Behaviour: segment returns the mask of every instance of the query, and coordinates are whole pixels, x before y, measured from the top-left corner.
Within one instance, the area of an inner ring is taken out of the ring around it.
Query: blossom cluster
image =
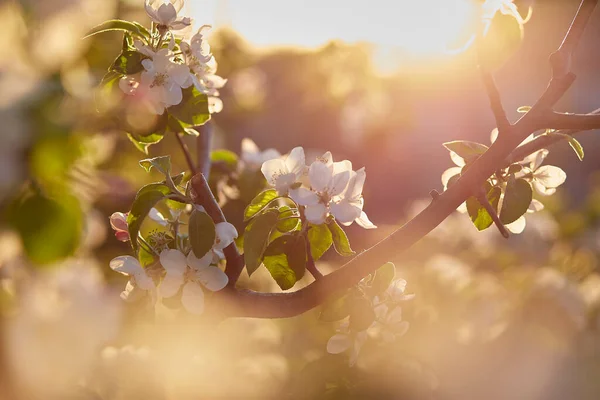
[[[280,196],[288,196],[303,208],[304,216],[308,222],[319,225],[325,223],[329,215],[333,216],[337,222],[347,226],[354,222],[366,229],[372,229],[377,228],[369,219],[363,210],[364,202],[362,192],[366,176],[365,168],[354,171],[351,162],[347,160],[334,162],[331,152],[327,152],[308,165],[306,165],[304,149],[296,146],[285,158],[278,158],[266,161],[262,165],[261,170],[268,183],[275,188]]]
[[[219,89],[225,85],[226,80],[217,75],[217,64],[206,38],[210,26],[204,25],[195,34],[191,34],[192,19],[178,15],[184,5],[184,0],[146,0],[145,5],[146,12],[157,28],[149,38],[135,40],[133,46],[144,58],[141,62],[143,69],[140,73],[123,76],[118,85],[125,94],[134,96],[154,114],[162,115],[166,108],[180,104],[183,99],[183,90],[193,85],[199,92],[208,96],[210,113],[219,112],[222,108],[222,102],[217,98]]]
[[[181,303],[188,312],[199,315],[204,312],[204,290],[215,292],[224,288],[228,282],[228,277],[218,266],[219,262],[224,258],[223,249],[230,245],[238,235],[237,231],[231,223],[222,222],[215,225],[215,241],[212,247],[205,255],[198,257],[190,247],[185,245],[185,236],[174,230],[173,234],[181,240],[173,240],[167,235],[161,235],[167,240],[157,240],[151,243],[152,250],[158,254],[158,262],[148,266],[143,267],[138,258],[131,256],[120,256],[113,259],[110,263],[110,268],[130,278],[121,296],[124,300],[134,301],[147,294],[155,304],[162,303],[162,299],[172,298],[177,295],[181,295]],[[179,213],[172,214],[173,220],[165,218],[163,214],[154,209],[149,214],[150,218],[162,226],[169,227],[171,231],[174,226],[180,224],[178,220]],[[117,239],[121,234],[122,224],[127,222],[118,218],[123,213],[115,213],[111,218],[111,224],[115,227]],[[201,207],[197,207],[197,212],[205,212]]]
[[[400,303],[406,301],[413,299],[414,295],[405,293],[407,282],[401,278],[392,282],[382,295],[374,297],[371,302],[375,318],[368,328],[359,331],[352,329],[350,321],[347,319],[341,323],[336,332],[329,340],[327,344],[327,352],[331,354],[337,354],[349,352],[349,363],[352,367],[356,362],[361,349],[368,337],[378,337],[389,343],[395,341],[397,337],[404,335],[407,331],[410,324],[402,319],[402,309]]]

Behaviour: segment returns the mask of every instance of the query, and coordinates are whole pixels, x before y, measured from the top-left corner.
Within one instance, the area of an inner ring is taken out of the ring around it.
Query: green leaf
[[[246,228],[244,236],[244,253],[247,271],[250,276],[260,265],[261,260],[266,249],[271,232],[277,223],[279,213],[278,210],[269,210],[257,216]]]
[[[577,139],[576,139],[572,136],[564,133],[558,132],[554,131],[556,132],[550,132],[546,134],[549,136],[556,136],[568,140],[569,144],[576,154],[580,161],[582,161],[584,157],[584,152],[583,147]]]
[[[35,263],[44,264],[55,262],[72,255],[79,245],[83,221],[82,212],[78,200],[71,196],[64,196],[55,199],[46,197],[39,194],[36,194],[27,198],[11,209],[8,220],[11,225],[19,234],[27,257]]]
[[[352,256],[356,253],[351,249],[349,241],[347,236],[345,232],[338,224],[335,220],[331,220],[327,225],[332,235],[333,242],[335,250],[342,256]]]
[[[263,262],[266,268],[282,290],[287,290],[293,287],[296,282],[296,276],[294,272],[288,264],[288,260],[286,254],[277,254],[279,255],[265,256]]]
[[[160,156],[153,158],[140,160],[139,163],[148,173],[154,167],[157,171],[166,176],[170,176],[171,170],[171,165],[170,156]]]
[[[205,123],[210,119],[210,114],[208,110],[208,99],[207,95],[200,93],[193,85],[191,87],[183,90],[183,100],[177,105],[172,106],[168,108],[169,114],[176,118],[185,128],[193,126],[203,125]]]
[[[128,132],[127,136],[130,141],[134,144],[136,148],[146,154],[148,154],[148,148],[153,144],[159,143],[164,137],[164,134],[157,133],[146,136],[141,136],[130,134]]]
[[[504,195],[502,207],[500,214],[500,219],[503,224],[510,224],[525,214],[532,200],[532,189],[530,183],[523,179],[515,179],[513,175],[508,180]]]
[[[138,73],[144,69],[142,62],[147,57],[137,51],[127,50],[124,51],[118,56],[108,70],[121,74],[126,75],[130,75]]]
[[[357,332],[367,330],[365,329],[369,328],[375,319],[375,315],[371,301],[365,297],[352,297],[351,300],[351,308],[349,326],[350,329]]]
[[[195,256],[201,258],[206,255],[207,252],[211,250],[215,242],[216,236],[215,224],[211,217],[207,213],[193,209],[189,219],[189,239]]]
[[[466,203],[468,212],[471,219],[476,228],[480,231],[484,230],[491,226],[493,222],[492,217],[480,202],[474,197],[470,197]],[[486,182],[487,198],[489,202],[495,210],[497,210],[499,201],[501,194],[501,188],[496,186],[492,187],[489,183]]]
[[[347,290],[340,295],[335,295],[328,299],[323,305],[320,312],[319,316],[319,320],[325,322],[335,322],[345,318],[350,314],[351,308],[351,304],[350,297]]]
[[[285,233],[293,231],[299,229],[300,219],[297,215],[297,209],[291,207],[287,205],[282,206],[278,207],[279,215],[279,220],[276,227],[279,232]]]
[[[518,113],[525,113],[529,112],[532,108],[531,106],[520,106],[517,110]]]
[[[115,19],[107,21],[91,29],[84,37],[84,39],[100,33],[108,32],[113,31],[120,31],[129,32],[134,35],[144,38],[145,37],[149,37],[149,33],[146,28],[145,28],[138,23]]]
[[[296,280],[300,279],[304,276],[306,269],[307,258],[305,238],[299,234],[294,236],[293,240],[289,241],[286,249],[286,253],[289,266],[295,273]]]
[[[237,154],[231,151],[222,149],[212,151],[210,156],[212,163],[219,163],[223,164],[232,171],[237,170],[238,158]]]
[[[388,262],[382,266],[375,272],[375,276],[372,282],[371,287],[373,294],[379,294],[385,291],[389,287],[395,276],[395,266],[392,262]]]
[[[142,243],[138,243],[140,244],[138,252],[138,257],[137,257],[142,267],[146,267],[154,263],[155,259],[154,255],[151,250],[152,249],[148,249],[146,245]]]
[[[475,142],[463,140],[454,141],[443,143],[443,146],[450,151],[455,153],[466,161],[468,162],[478,157],[487,151],[488,147],[482,144]]]
[[[312,257],[316,261],[320,259],[326,251],[330,248],[333,243],[333,236],[330,230],[326,224],[316,225],[310,224],[307,235],[310,245]]]
[[[138,245],[137,239],[139,230],[144,220],[150,211],[158,202],[166,197],[170,193],[170,189],[165,184],[154,183],[142,187],[138,192],[132,205],[131,210],[127,217],[128,229],[130,236],[133,249],[137,251]]]
[[[244,222],[252,218],[261,211],[272,201],[279,197],[275,189],[270,189],[262,192],[257,195],[246,208],[244,212]]]

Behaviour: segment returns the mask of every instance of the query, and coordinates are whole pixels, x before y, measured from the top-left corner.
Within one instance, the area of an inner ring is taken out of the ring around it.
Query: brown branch
[[[554,129],[558,130],[565,129],[572,129],[580,131],[584,131],[596,129],[600,129],[600,115],[596,114],[567,114],[554,112],[548,116],[547,125],[548,123],[547,129]]]
[[[304,288],[292,293],[258,293],[246,290],[241,291],[229,290],[223,293],[225,312],[231,316],[241,316],[267,318],[279,318],[296,316],[313,308],[325,301],[331,294],[355,285],[364,277],[389,260],[390,254],[397,254],[407,249],[422,238],[437,226],[471,195],[499,168],[527,136],[547,125],[548,110],[559,100],[572,83],[575,77],[565,70],[559,74],[554,70],[553,78],[544,93],[529,112],[513,125],[511,134],[499,136],[498,140],[466,170],[459,180],[445,192],[434,198],[428,207],[407,223],[371,248],[355,257],[339,269],[310,284]],[[581,6],[563,42],[570,51],[575,47],[589,18],[589,5],[595,5],[596,1],[582,0]]]
[[[210,121],[205,124],[201,126],[195,127],[195,130],[199,132],[199,136],[196,141],[196,150],[197,162],[199,170],[206,177],[210,177],[211,163],[210,154],[212,143],[213,131],[213,127]]]
[[[480,66],[481,78],[483,82],[490,102],[490,106],[494,115],[499,134],[502,135],[510,129],[511,125],[507,117],[504,109],[502,103],[500,94],[493,77],[492,74]]]
[[[225,217],[217,201],[212,192],[206,179],[201,172],[191,178],[191,185],[192,189],[190,193],[193,203],[204,207],[208,215],[212,218],[215,223],[227,222]],[[229,279],[229,285],[234,287],[244,266],[244,258],[240,255],[235,242],[224,248],[224,252],[227,263],[225,272]]]
[[[480,188],[476,196],[476,197],[479,202],[486,210],[491,217],[494,223],[501,234],[504,238],[508,239],[510,235],[508,231],[504,225],[501,221],[499,217],[496,209],[491,205],[483,188]]]

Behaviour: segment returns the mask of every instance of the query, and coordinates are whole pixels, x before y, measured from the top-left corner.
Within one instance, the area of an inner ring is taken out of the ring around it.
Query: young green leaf
[[[139,163],[148,173],[154,167],[157,171],[166,176],[170,176],[171,170],[171,165],[170,156],[160,156],[153,158],[140,160]]]
[[[295,208],[294,209],[287,205],[282,206],[278,207],[279,215],[279,221],[276,227],[279,232],[285,233],[293,231],[299,229],[300,219]]]
[[[212,163],[220,163],[225,165],[229,170],[233,171],[237,170],[238,160],[238,156],[233,152],[228,150],[222,149],[212,151],[210,156]]]
[[[208,98],[206,94],[200,93],[193,85],[191,87],[183,90],[183,100],[177,105],[171,106],[168,110],[169,114],[176,118],[184,127],[188,127],[202,125],[210,119],[210,115],[208,107]]]
[[[395,276],[395,266],[392,262],[388,262],[379,268],[375,273],[374,279],[371,284],[371,289],[374,294],[379,294],[385,291],[389,287]]]
[[[214,245],[216,236],[215,225],[211,217],[207,213],[193,209],[189,219],[189,238],[194,254],[197,258],[202,258]]]
[[[268,271],[282,290],[287,290],[293,287],[297,280],[295,273],[288,264],[288,260],[286,254],[277,254],[279,255],[265,256],[263,262]]]
[[[244,236],[244,253],[248,274],[251,275],[260,266],[271,232],[277,223],[279,212],[276,210],[269,210],[257,216],[246,228]]]
[[[306,269],[307,258],[305,238],[299,234],[294,236],[293,240],[290,241],[287,246],[286,253],[289,266],[295,273],[296,280],[300,279],[304,276]]]
[[[478,230],[481,231],[486,229],[492,225],[493,221],[492,217],[480,202],[474,197],[470,197],[466,202],[468,213],[473,223]],[[501,188],[496,186],[492,187],[489,183],[486,183],[487,193],[487,199],[494,209],[497,210],[499,201],[501,194]]]
[[[530,106],[521,106],[517,108],[517,112],[520,113],[526,113],[530,111],[532,107]]]
[[[246,208],[244,212],[244,222],[252,218],[266,207],[272,201],[279,197],[275,189],[270,189],[262,192],[257,195]]]
[[[331,220],[327,225],[332,235],[333,242],[335,250],[342,256],[352,256],[356,253],[351,249],[349,241],[347,236],[345,232],[338,224],[335,220]]]
[[[84,39],[92,36],[97,34],[112,31],[120,31],[129,32],[132,34],[143,38],[149,36],[149,31],[138,23],[115,19],[113,20],[109,20],[102,23],[91,29],[84,37]]]
[[[455,153],[466,161],[468,162],[471,161],[484,153],[488,150],[488,147],[482,144],[475,142],[463,140],[459,140],[455,141],[443,143],[443,146],[450,151]]]
[[[315,261],[319,260],[326,251],[330,248],[333,243],[333,236],[330,230],[326,224],[316,225],[310,224],[307,234],[308,239],[310,244],[311,252],[312,256]]]
[[[142,187],[138,192],[132,205],[131,210],[127,217],[128,229],[130,236],[133,249],[137,251],[138,245],[137,239],[139,230],[145,218],[156,203],[165,198],[170,193],[170,189],[166,185],[154,183]]]
[[[568,140],[569,144],[576,154],[580,161],[582,161],[584,157],[584,152],[583,147],[578,140],[573,137],[573,136],[563,133],[554,131],[555,132],[551,132],[547,133],[547,135],[552,136],[557,136],[565,139]]]
[[[512,175],[508,181],[505,191],[500,215],[500,219],[503,224],[509,224],[515,221],[524,214],[525,214],[532,200],[532,187],[525,179],[516,179]]]
[[[140,72],[144,69],[142,62],[146,57],[142,54],[136,51],[128,50],[124,51],[118,56],[108,70],[124,75],[131,75]]]

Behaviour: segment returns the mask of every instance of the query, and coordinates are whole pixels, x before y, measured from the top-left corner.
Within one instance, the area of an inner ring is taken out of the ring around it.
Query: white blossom
[[[115,271],[130,277],[130,280],[128,284],[128,289],[123,293],[122,297],[127,298],[132,291],[136,288],[147,291],[155,289],[155,284],[151,277],[149,276],[136,258],[131,256],[119,256],[110,261],[110,268]]]
[[[276,149],[271,148],[261,151],[255,143],[255,142],[248,138],[243,138],[241,144],[241,158],[244,163],[245,167],[251,170],[257,170],[261,167],[264,162],[275,159],[281,157],[281,155]]]
[[[304,151],[302,147],[295,147],[285,159],[281,158],[274,159],[264,162],[261,168],[261,171],[265,177],[269,185],[274,186],[280,196],[287,196],[292,186],[296,184],[304,173],[306,168]]]
[[[191,25],[192,21],[189,17],[179,17],[178,14],[184,6],[184,0],[145,0],[145,10],[149,17],[156,23],[161,26],[163,26],[173,30],[179,30]]]
[[[349,328],[348,321],[342,324],[335,334],[327,341],[327,352],[331,354],[338,354],[349,351],[349,365],[354,367],[361,349],[367,338],[367,330],[356,332],[352,332]]]

